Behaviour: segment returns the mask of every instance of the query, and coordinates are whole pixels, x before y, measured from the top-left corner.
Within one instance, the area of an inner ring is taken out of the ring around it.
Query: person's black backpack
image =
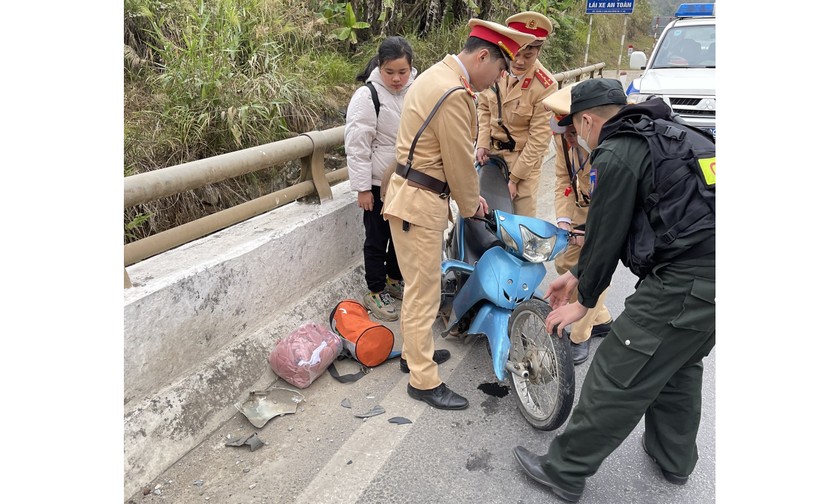
[[[371,93],[372,100],[374,105],[375,112],[378,119],[380,109],[380,104],[377,91],[374,86],[372,82],[365,82],[365,86],[369,88]]]
[[[687,258],[714,252],[714,240],[706,238],[709,230],[715,230],[715,141],[711,134],[686,124],[658,97],[638,104],[626,106],[603,126],[600,143],[615,135],[634,135],[644,138],[649,146],[653,170],[654,191],[637,207],[632,220],[630,236],[622,260],[633,273],[642,278],[648,273],[654,264],[680,256]]]

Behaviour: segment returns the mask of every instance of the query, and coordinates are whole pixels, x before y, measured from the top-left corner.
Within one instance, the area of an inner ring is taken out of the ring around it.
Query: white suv
[[[630,68],[644,70],[643,74],[627,87],[628,103],[636,103],[644,100],[651,95],[661,96],[681,118],[691,125],[710,131],[714,136],[716,128],[715,45],[715,29],[714,4],[695,4],[681,4],[676,12],[676,19],[667,25],[655,45],[648,66],[644,52],[631,53]]]

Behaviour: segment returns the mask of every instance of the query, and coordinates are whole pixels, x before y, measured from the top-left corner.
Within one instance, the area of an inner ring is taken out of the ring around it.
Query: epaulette
[[[464,76],[460,76],[460,80],[464,87],[467,92],[473,100],[477,100],[477,96],[475,92],[474,92]]]
[[[555,82],[552,76],[551,76],[545,72],[540,67],[535,73],[535,77],[542,83],[544,87],[548,88],[550,86]]]

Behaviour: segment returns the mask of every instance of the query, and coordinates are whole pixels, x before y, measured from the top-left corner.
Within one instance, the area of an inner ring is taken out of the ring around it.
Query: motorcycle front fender
[[[505,366],[509,356],[510,342],[508,331],[508,325],[512,311],[492,305],[488,303],[483,305],[473,319],[468,332],[470,334],[483,334],[487,337],[493,363],[494,372],[499,382],[504,381],[507,377]]]

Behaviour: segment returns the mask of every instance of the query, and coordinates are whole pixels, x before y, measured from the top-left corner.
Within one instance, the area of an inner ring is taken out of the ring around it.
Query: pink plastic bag
[[[301,389],[308,387],[323,373],[336,358],[342,349],[342,343],[340,337],[329,330],[326,326],[312,322],[306,322],[300,326],[287,337],[278,341],[268,358],[271,368],[277,375],[290,384]]]

